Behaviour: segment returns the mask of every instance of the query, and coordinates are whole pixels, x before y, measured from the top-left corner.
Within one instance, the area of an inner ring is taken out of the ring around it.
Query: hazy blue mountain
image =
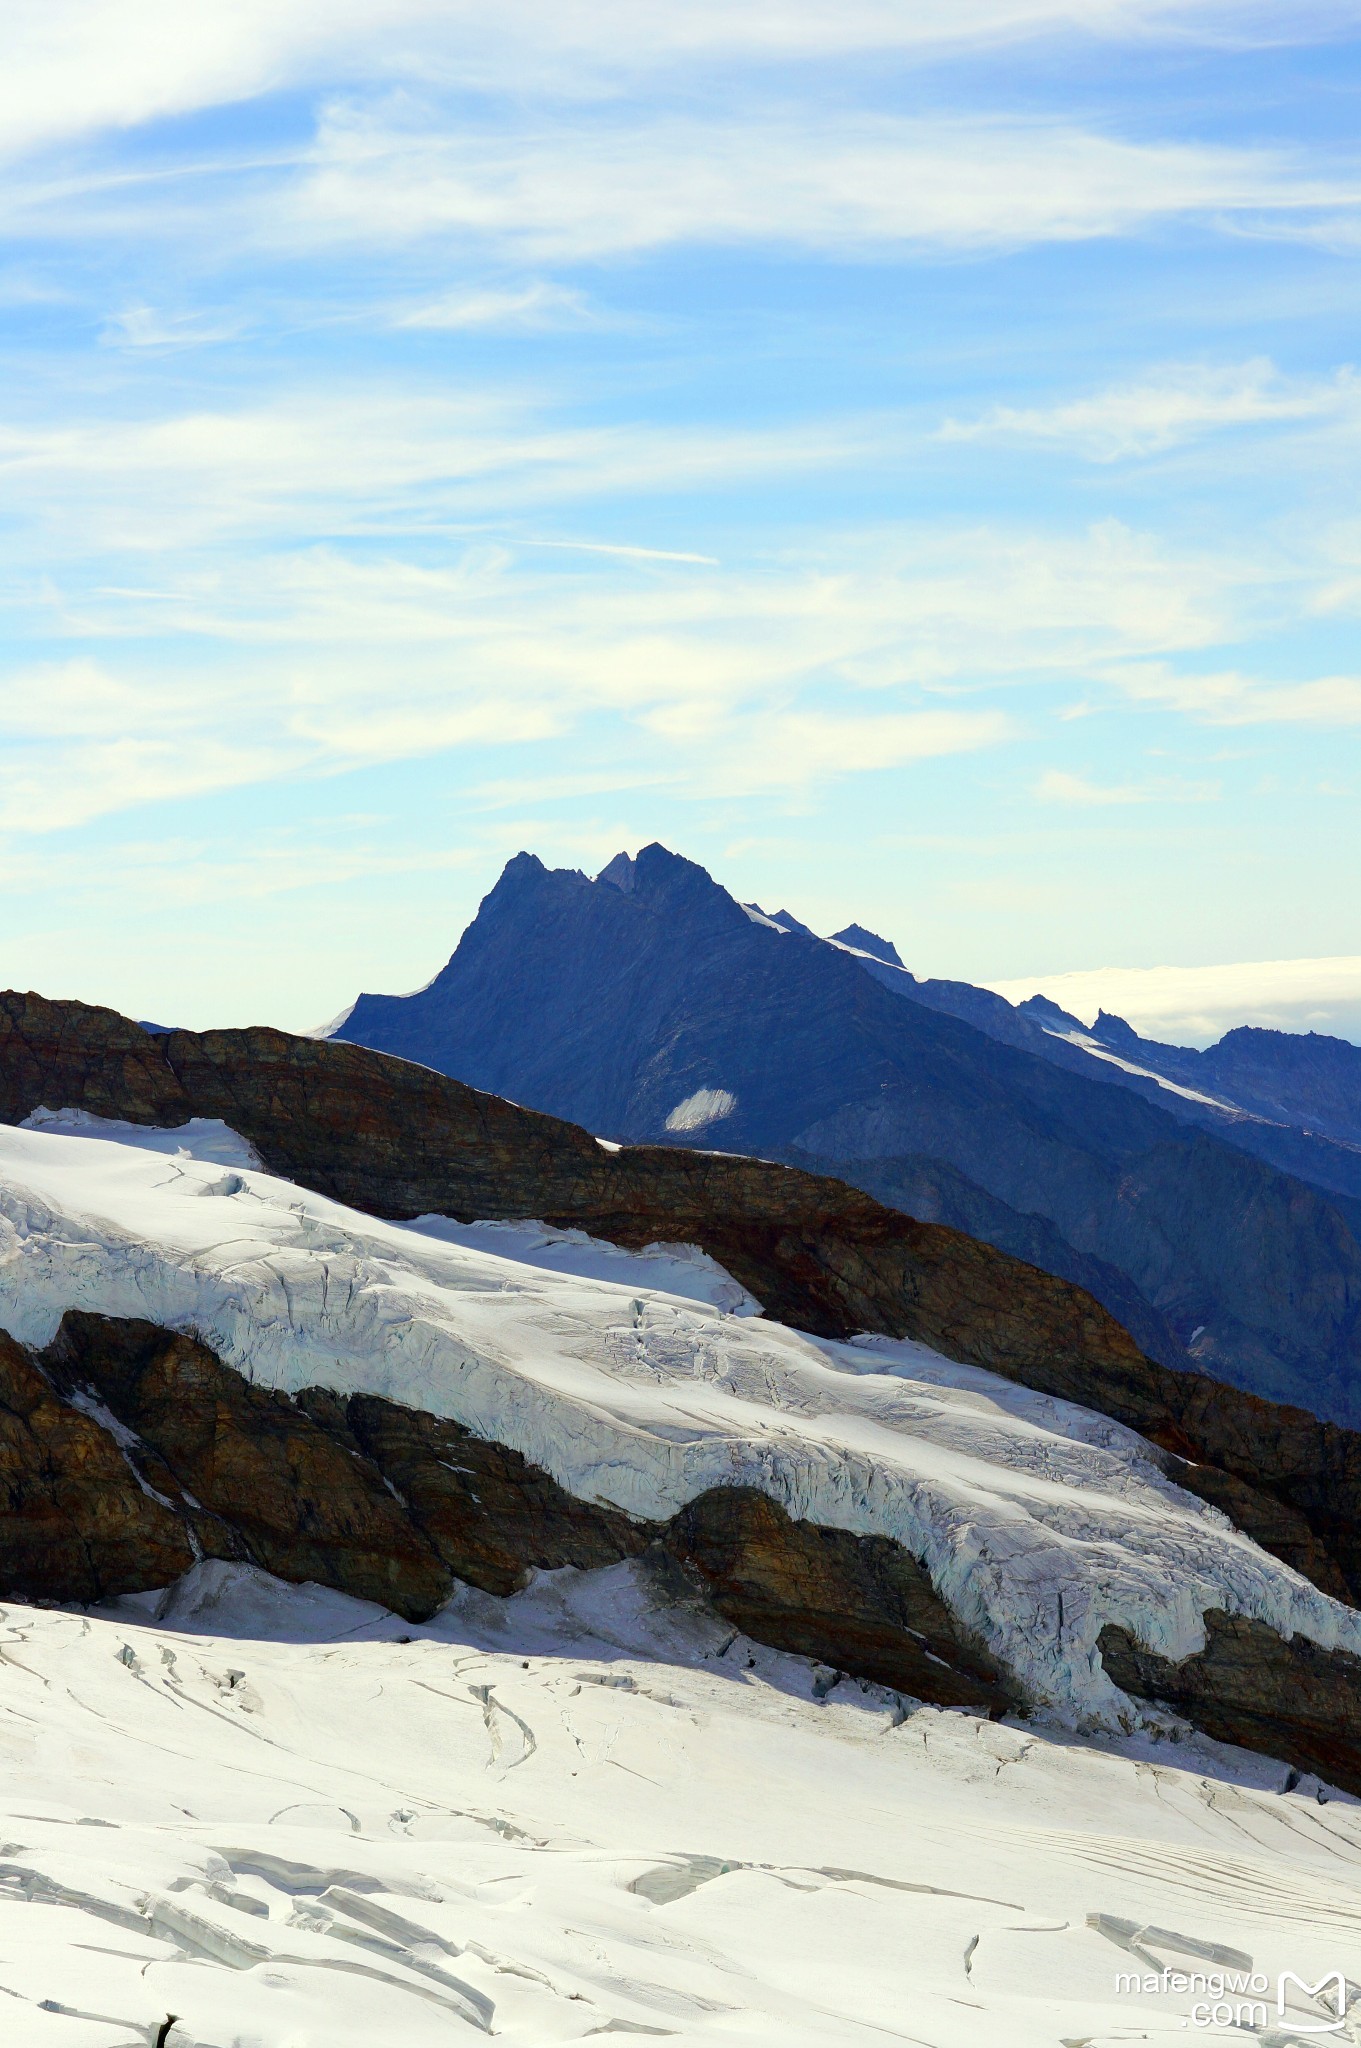
[[[989,991],[958,982],[917,979],[905,970],[866,960],[865,969],[897,993],[967,1021],[995,1037],[1072,1071],[1111,1082],[1158,1104],[1181,1121],[1201,1126],[1259,1157],[1330,1192],[1361,1201],[1361,1049],[1340,1039],[1241,1027],[1204,1052],[1141,1039],[1124,1020],[1102,1012],[1090,1028],[1041,995],[1014,1007]]]
[[[1154,1354],[1174,1363],[1194,1358],[1228,1379],[1354,1422],[1361,1417],[1361,1206],[1284,1172],[1186,1117],[1157,1077],[1131,1076],[984,990],[920,981],[845,934],[833,944],[789,918],[739,903],[696,865],[654,845],[591,878],[520,855],[510,862],[445,968],[417,995],[360,997],[335,1035],[434,1066],[480,1087],[581,1122],[607,1138],[717,1146],[830,1170],[915,1214],[946,1221],[1090,1287]]]

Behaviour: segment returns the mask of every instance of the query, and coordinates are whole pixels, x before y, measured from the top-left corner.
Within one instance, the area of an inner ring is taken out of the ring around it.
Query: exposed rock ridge
[[[1156,1366],[1102,1307],[1080,1289],[945,1226],[919,1222],[838,1181],[753,1159],[640,1145],[609,1153],[588,1132],[387,1055],[268,1030],[149,1034],[110,1010],[13,993],[0,996],[0,1120],[18,1123],[41,1105],[172,1127],[194,1116],[221,1118],[251,1141],[271,1169],[367,1212],[397,1218],[438,1211],[463,1220],[532,1217],[636,1247],[658,1240],[696,1242],[722,1263],[781,1321],[827,1336],[867,1331],[919,1339],[948,1355],[1112,1416],[1161,1446],[1176,1480],[1222,1508],[1247,1534],[1333,1595],[1361,1605],[1361,1434],[1197,1375]]]
[[[0,1333],[0,1597],[86,1603],[169,1584],[201,1556],[250,1561],[289,1581],[311,1580],[420,1620],[435,1612],[460,1580],[501,1597],[520,1588],[531,1569],[595,1568],[646,1555],[706,1598],[728,1622],[754,1639],[933,1702],[1004,1713],[1017,1699],[994,1660],[954,1620],[920,1563],[894,1543],[795,1521],[773,1501],[748,1489],[711,1489],[661,1525],[574,1496],[511,1449],[476,1438],[457,1424],[374,1397],[311,1390],[294,1399],[252,1385],[195,1338],[146,1323],[72,1311],[47,1349],[36,1357]]]
[[[724,1264],[781,1320],[825,1336],[865,1331],[918,1337],[955,1357],[998,1369],[1057,1353],[1076,1364],[1099,1357],[1133,1365],[1142,1357],[1130,1336],[1087,1293],[945,1226],[918,1222],[837,1181],[755,1159],[645,1145],[609,1152],[582,1128],[517,1106],[405,1061],[349,1045],[296,1038],[272,1029],[150,1035],[111,1011],[12,994],[0,996],[0,1120],[19,1124],[37,1107],[74,1108],[140,1123],[175,1126],[194,1116],[221,1118],[253,1143],[270,1169],[369,1213],[400,1219],[436,1211],[465,1221],[532,1217],[636,1247],[657,1240],[695,1242]]]
[[[1098,1641],[1107,1673],[1126,1693],[1164,1703],[1216,1739],[1277,1756],[1297,1770],[1314,1773],[1354,1793],[1361,1792],[1361,1660],[1341,1650],[1326,1651],[1302,1636],[1284,1640],[1259,1621],[1210,1609],[1205,1616],[1205,1649],[1177,1664],[1155,1655],[1119,1627],[1107,1625]]]

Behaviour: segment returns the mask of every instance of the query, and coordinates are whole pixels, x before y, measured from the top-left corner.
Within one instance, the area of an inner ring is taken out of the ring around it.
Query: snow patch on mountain
[[[1080,1029],[1056,1029],[1049,1025],[1041,1025],[1045,1035],[1071,1045],[1131,1076],[1153,1082],[1163,1091],[1233,1117],[1264,1121],[1235,1104],[1180,1084],[1148,1067],[1137,1064],[1119,1056],[1103,1045],[1087,1031]]]
[[[195,1117],[179,1127],[164,1128],[105,1118],[81,1109],[38,1107],[24,1120],[21,1129],[42,1131],[54,1135],[104,1139],[127,1146],[174,1157],[243,1168],[262,1169],[264,1163],[253,1144],[221,1120]]]
[[[896,1540],[923,1561],[942,1597],[1015,1673],[1040,1711],[1064,1726],[1112,1727],[1141,1715],[1107,1679],[1095,1644],[1105,1622],[1120,1623],[1162,1656],[1181,1659],[1204,1645],[1203,1612],[1218,1607],[1361,1655],[1361,1614],[1330,1599],[1164,1477],[1142,1440],[1109,1420],[894,1339],[825,1342],[655,1283],[657,1253],[619,1256],[618,1278],[602,1277],[596,1249],[494,1232],[383,1223],[267,1174],[104,1139],[0,1129],[0,1324],[31,1345],[49,1342],[65,1309],[82,1308],[194,1332],[251,1381],[292,1394],[311,1387],[372,1394],[453,1420],[526,1456],[577,1495],[660,1520],[716,1484],[759,1486],[799,1519]],[[593,1272],[565,1270],[566,1255],[596,1264]]]
[[[557,1228],[530,1221],[494,1221],[463,1224],[442,1216],[425,1215],[402,1227],[439,1239],[547,1271],[656,1290],[669,1295],[708,1304],[732,1315],[761,1315],[761,1304],[709,1254],[693,1244],[655,1244],[638,1251],[627,1250],[575,1228]]]
[[[719,1088],[703,1088],[686,1097],[673,1108],[665,1120],[665,1129],[674,1132],[686,1132],[701,1129],[730,1115],[736,1107],[737,1098],[731,1091]]]

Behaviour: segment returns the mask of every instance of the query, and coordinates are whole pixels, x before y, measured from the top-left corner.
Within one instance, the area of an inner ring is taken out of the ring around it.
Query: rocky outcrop
[[[57,1393],[101,1407],[121,1433],[129,1463],[182,1520],[202,1555],[250,1559],[281,1578],[333,1585],[407,1615],[429,1615],[448,1597],[450,1575],[370,1461],[357,1457],[340,1432],[327,1431],[285,1396],[254,1386],[193,1338],[140,1322],[73,1312],[39,1361]],[[107,1578],[101,1592],[131,1590]],[[48,1597],[72,1598],[54,1587]]]
[[[1106,1626],[1098,1641],[1106,1672],[1126,1693],[1167,1704],[1184,1719],[1219,1740],[1276,1757],[1299,1770],[1311,1772],[1354,1794],[1361,1795],[1361,1660],[1339,1649],[1327,1650],[1301,1636],[1285,1640],[1259,1621],[1210,1609],[1205,1616],[1205,1649],[1177,1664],[1155,1655],[1120,1627]]]
[[[315,1389],[293,1400],[249,1383],[193,1338],[148,1324],[72,1312],[49,1347],[37,1356],[0,1337],[0,1597],[86,1603],[169,1584],[199,1555],[251,1561],[289,1580],[311,1580],[424,1620],[461,1581],[502,1596],[518,1589],[532,1569],[591,1568],[640,1557],[684,1583],[746,1637],[926,1701],[996,1714],[1024,1705],[1013,1681],[947,1609],[920,1563],[892,1541],[794,1520],[771,1498],[748,1487],[710,1488],[662,1525],[577,1499],[511,1449],[472,1437],[457,1425],[365,1395],[346,1399]],[[1146,1650],[1125,1629],[1107,1625],[1098,1641],[1108,1675],[1128,1694],[1162,1702],[1215,1738],[1262,1752],[1361,1794],[1361,1659],[1299,1638],[1284,1640],[1263,1624],[1211,1610],[1204,1651],[1176,1665]]]
[[[361,1394],[342,1403],[330,1394],[315,1392],[302,1396],[300,1406],[346,1441],[382,1475],[451,1577],[502,1597],[522,1587],[529,1569],[595,1569],[641,1553],[654,1535],[650,1525],[632,1521],[619,1511],[577,1499],[513,1449],[475,1437],[458,1424]]]
[[[750,1638],[939,1704],[1002,1712],[1017,1698],[993,1660],[957,1626],[922,1566],[894,1543],[796,1521],[765,1496],[745,1489],[712,1488],[663,1525],[576,1498],[510,1448],[476,1438],[455,1424],[375,1398],[311,1390],[294,1399],[252,1385],[196,1339],[142,1322],[72,1312],[41,1355],[0,1337],[0,1597],[87,1603],[167,1585],[201,1555],[250,1561],[289,1581],[314,1581],[422,1621],[446,1601],[458,1581],[503,1597],[524,1585],[531,1569],[594,1568],[648,1555]]]
[[[112,1588],[128,1590],[172,1582],[194,1562],[195,1552],[185,1519],[167,1499],[158,1498],[124,1454],[114,1434],[91,1415],[61,1399],[29,1354],[0,1332],[0,1586],[9,1598],[93,1602]]]
[[[1143,1358],[1133,1367],[1098,1358],[1075,1370],[1068,1362],[1056,1358],[1016,1371],[1004,1360],[993,1368],[1031,1387],[1100,1410],[1139,1432],[1165,1456],[1165,1469],[1178,1483],[1221,1508],[1242,1531],[1332,1595],[1361,1606],[1361,1434],[1324,1421],[1305,1410],[1264,1400],[1195,1373],[1173,1373]]]
[[[845,1336],[862,1330],[913,1338],[1038,1390],[1108,1414],[1149,1438],[1179,1482],[1217,1504],[1250,1536],[1331,1593],[1361,1605],[1361,1434],[1197,1375],[1156,1365],[1088,1293],[948,1227],[919,1222],[838,1181],[758,1160],[644,1145],[609,1152],[589,1133],[390,1056],[267,1030],[151,1035],[109,1010],[12,994],[0,997],[0,1120],[18,1123],[41,1105],[173,1127],[195,1116],[220,1118],[249,1138],[271,1169],[369,1212],[396,1218],[438,1211],[461,1219],[535,1217],[635,1247],[655,1241],[695,1242],[719,1260],[779,1319],[822,1335]]]
[[[792,1520],[776,1501],[752,1488],[711,1489],[676,1515],[662,1539],[668,1551],[696,1574],[718,1612],[751,1639],[822,1662],[917,1697],[1001,1714],[1020,1702],[993,1657],[958,1624],[935,1592],[926,1570],[897,1543]]]

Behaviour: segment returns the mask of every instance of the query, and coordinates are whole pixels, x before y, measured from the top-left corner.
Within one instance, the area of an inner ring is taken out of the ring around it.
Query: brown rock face
[[[249,1560],[290,1581],[312,1580],[421,1621],[446,1601],[457,1579],[503,1597],[525,1584],[529,1569],[598,1568],[652,1551],[678,1562],[723,1616],[758,1642],[821,1659],[838,1669],[937,1703],[1004,1711],[1012,1699],[994,1662],[957,1628],[921,1566],[894,1544],[795,1521],[758,1492],[714,1488],[662,1526],[575,1498],[510,1448],[475,1438],[458,1425],[366,1395],[342,1399],[314,1388],[295,1400],[252,1386],[195,1339],[140,1322],[72,1312],[40,1359],[0,1337],[0,1597],[88,1602],[169,1584],[200,1555]]]
[[[1361,1795],[1361,1660],[1341,1650],[1325,1650],[1301,1636],[1286,1641],[1261,1622],[1210,1609],[1205,1616],[1205,1650],[1177,1664],[1154,1655],[1120,1627],[1106,1626],[1098,1643],[1107,1673],[1126,1693],[1166,1703],[1190,1723],[1219,1740],[1264,1753]]]
[[[1084,1292],[943,1226],[920,1223],[841,1183],[763,1161],[655,1147],[608,1152],[582,1128],[478,1092],[433,1071],[358,1047],[300,1039],[269,1029],[151,1036],[113,1012],[26,995],[0,995],[0,1121],[19,1123],[37,1107],[73,1107],[137,1122],[174,1126],[194,1116],[221,1118],[253,1143],[271,1170],[372,1214],[402,1219],[433,1211],[463,1220],[535,1217],[635,1247],[658,1240],[699,1243],[750,1288],[771,1314],[816,1333],[837,1336],[864,1330],[917,1337],[979,1364],[1037,1362],[1054,1352],[1078,1366],[1093,1355],[1136,1364],[1141,1354],[1121,1327]]]
[[[1173,1372],[1140,1357],[1134,1365],[1096,1356],[1084,1368],[1058,1356],[1019,1368],[999,1359],[992,1369],[1037,1389],[1104,1412],[1137,1431],[1165,1453],[1168,1476],[1221,1508],[1248,1535],[1334,1596],[1361,1605],[1361,1434],[1320,1420],[1303,1409],[1267,1401],[1194,1373]]]
[[[283,1396],[253,1386],[195,1339],[140,1322],[72,1312],[42,1359],[55,1384],[68,1394],[87,1386],[145,1448],[160,1486],[192,1526],[205,1554],[248,1558],[280,1577],[332,1585],[412,1617],[430,1615],[448,1596],[451,1580],[441,1561],[385,1486],[380,1473]]]
[[[528,1569],[599,1568],[643,1552],[653,1530],[615,1510],[578,1500],[513,1449],[474,1437],[459,1424],[359,1394],[343,1404],[344,1423],[356,1447],[399,1495],[407,1513],[453,1577],[502,1597],[524,1586]],[[338,1415],[328,1426],[339,1434],[342,1405],[332,1395],[304,1393],[300,1403],[313,1416]]]
[[[154,1499],[105,1427],[62,1400],[26,1351],[0,1332],[0,1570],[5,1595],[23,1600],[95,1601],[109,1589],[140,1590],[170,1582],[193,1564],[194,1553],[185,1525],[172,1506]]]
[[[0,1596],[82,1603],[171,1583],[199,1554],[252,1561],[289,1580],[309,1579],[424,1620],[461,1580],[502,1596],[523,1584],[530,1568],[595,1567],[646,1554],[671,1559],[732,1626],[755,1640],[941,1705],[1000,1713],[1022,1703],[1011,1679],[952,1616],[917,1561],[892,1542],[797,1521],[756,1489],[712,1488],[660,1526],[575,1498],[509,1448],[472,1437],[457,1425],[371,1397],[309,1391],[295,1400],[252,1386],[195,1339],[142,1323],[71,1312],[48,1351],[37,1357],[0,1335]],[[1211,1612],[1205,1651],[1176,1666],[1142,1649],[1125,1630],[1108,1625],[1099,1641],[1108,1673],[1128,1693],[1163,1701],[1211,1735],[1265,1753],[1361,1793],[1361,1659],[1278,1637],[1261,1624]]]
[[[911,1695],[1003,1715],[1020,1702],[993,1658],[960,1627],[935,1591],[924,1568],[895,1542],[792,1520],[776,1501],[751,1488],[711,1489],[677,1514],[662,1538],[667,1550],[699,1576],[718,1612],[751,1639],[824,1662]]]

